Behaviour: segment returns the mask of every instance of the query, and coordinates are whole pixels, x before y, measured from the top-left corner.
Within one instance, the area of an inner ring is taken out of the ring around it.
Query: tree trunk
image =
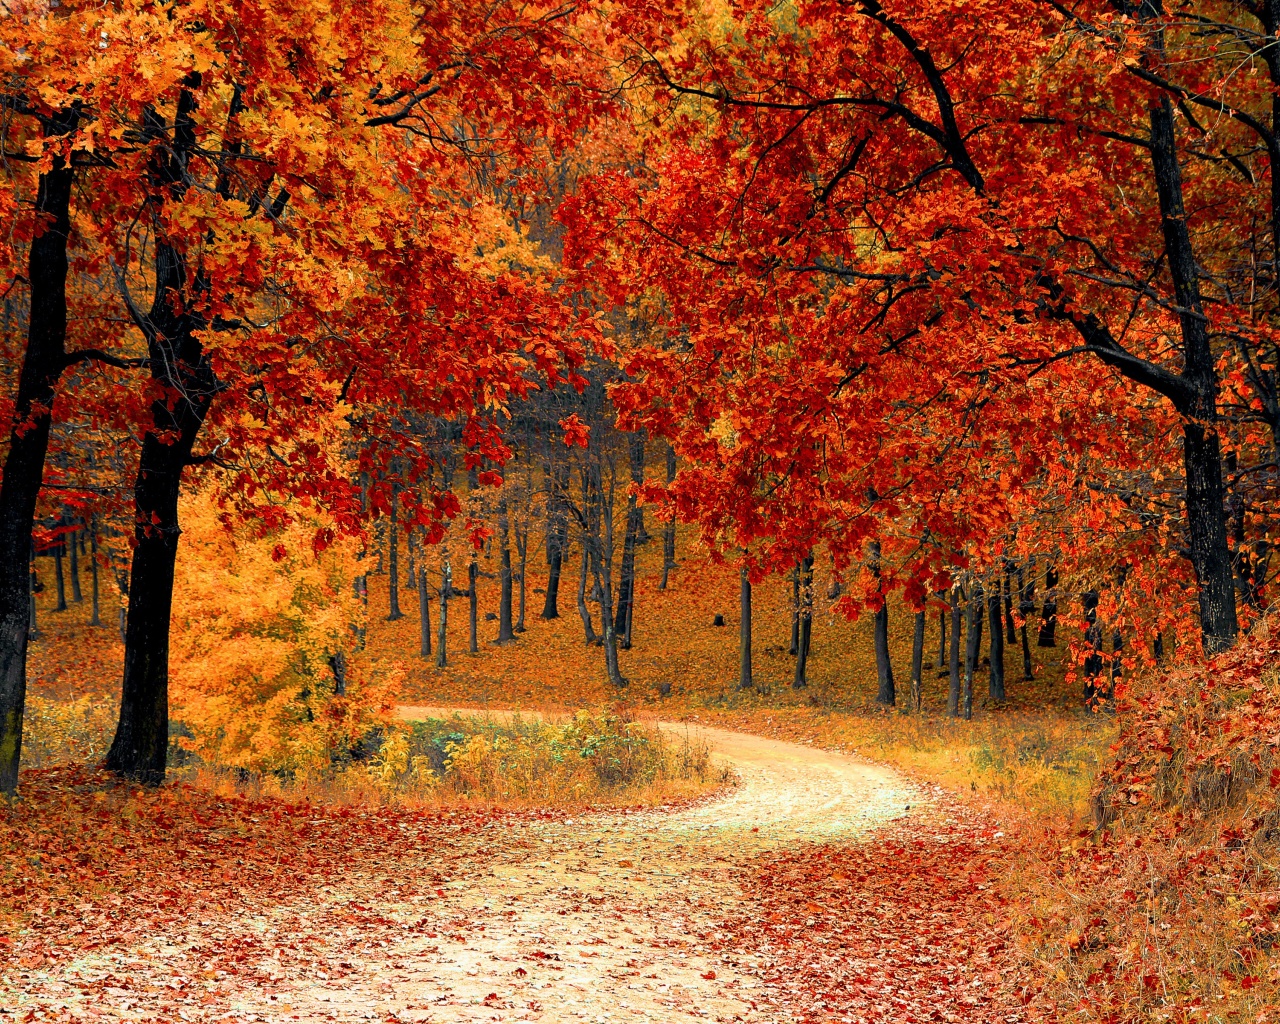
[[[615,485],[615,477],[611,475],[608,495],[604,492],[602,468],[598,460],[591,469],[590,480],[596,502],[594,518],[589,517],[590,528],[587,539],[591,550],[593,571],[601,602],[602,643],[604,650],[607,674],[610,684],[619,689],[626,687],[629,683],[621,674],[617,653],[618,647],[614,619],[615,611],[612,576],[614,545],[614,525],[613,516]]]
[[[745,559],[740,569],[740,675],[738,685],[739,691],[753,688],[752,651],[752,587]]]
[[[877,702],[889,706],[896,706],[896,693],[888,642],[888,614],[886,601],[874,615],[874,643],[876,659],[878,684]]]
[[[399,572],[398,549],[399,543],[397,517],[397,509],[399,486],[393,483],[391,491],[390,514],[387,533],[388,537],[388,566],[389,606],[388,621],[396,621],[404,617],[399,600]]]
[[[99,579],[98,550],[96,528],[96,523],[92,519],[89,526],[90,540],[90,560],[92,612],[90,626],[101,627],[102,623],[100,619],[100,602]]]
[[[173,586],[179,534],[178,507],[182,473],[195,431],[186,429],[182,442],[167,445],[156,438],[162,413],[153,409],[156,426],[146,435],[135,488],[135,502],[140,511],[135,532],[136,544],[132,560],[125,637],[125,666],[119,722],[107,759],[107,767],[116,773],[155,786],[164,780],[168,742],[168,655]]]
[[[12,797],[17,789],[25,703],[27,647],[34,627],[34,596],[31,589],[32,528],[49,440],[51,414],[57,381],[64,367],[67,313],[66,308],[67,242],[70,229],[69,207],[74,172],[57,156],[50,170],[40,175],[35,210],[42,226],[31,242],[28,257],[29,305],[28,338],[18,381],[0,485],[0,794]],[[76,115],[57,115],[58,135],[74,130]]]
[[[1006,643],[1011,646],[1017,642],[1016,628],[1013,615],[1012,600],[1012,576],[1011,569],[1006,565],[1003,583],[1003,601],[1004,621],[1006,633]]]
[[[947,618],[948,612],[945,610],[939,610],[939,644],[938,669],[939,675],[943,674],[946,670],[948,655],[948,643]]]
[[[1034,680],[1034,669],[1029,642],[1027,620],[1035,611],[1034,594],[1034,575],[1030,573],[1024,574],[1024,568],[1018,569],[1019,596],[1019,612],[1021,619],[1020,633],[1023,657],[1024,681]]]
[[[522,633],[526,631],[527,580],[526,576],[529,530],[527,513],[517,523],[514,533],[518,559],[518,575],[519,587],[517,620],[513,628],[515,633]]]
[[[581,565],[577,593],[577,605],[584,628],[585,644],[592,645],[598,643],[599,639],[595,631],[590,611],[586,599],[586,586],[589,568],[589,555],[585,537],[583,541]]]
[[[800,628],[800,609],[801,605],[800,590],[800,567],[798,562],[791,575],[792,583],[792,607],[791,638],[789,654],[796,657],[799,652]]]
[[[468,567],[469,588],[467,594],[469,601],[469,650],[471,654],[479,654],[478,639],[478,586],[479,570],[475,554],[473,551]]]
[[[996,580],[988,597],[988,610],[991,630],[989,644],[990,672],[989,679],[989,699],[997,701],[1006,700],[1005,689],[1004,658],[1006,635],[1002,627],[1000,582]]]
[[[416,588],[416,575],[417,567],[416,546],[413,535],[412,526],[406,534],[406,548],[408,556],[408,566],[406,574],[406,586],[412,590]]]
[[[961,687],[960,652],[961,612],[960,601],[960,588],[954,584],[950,593],[950,609],[951,633],[949,651],[949,675],[948,712],[951,717],[958,717],[960,710]]]
[[[1051,648],[1056,646],[1057,605],[1056,600],[1056,589],[1058,582],[1057,571],[1051,566],[1046,569],[1045,582],[1046,591],[1041,613],[1041,623],[1039,628],[1037,646],[1044,648]]]
[[[985,609],[982,588],[979,583],[974,582],[971,592],[966,626],[967,630],[966,658],[964,678],[963,709],[963,717],[967,720],[972,719],[973,701],[973,681],[980,654],[982,628]]]
[[[888,618],[887,599],[881,593],[881,607],[875,612],[873,630],[878,684],[877,703],[889,706],[896,706],[896,693],[888,642]],[[871,546],[870,555],[870,567],[877,580],[880,576],[880,565],[881,549],[879,541],[874,541]]]
[[[498,644],[509,643],[514,639],[512,615],[513,609],[512,563],[510,545],[510,523],[507,498],[504,494],[499,503],[498,510],[499,543],[500,551],[500,591]]]
[[[1098,681],[1103,667],[1103,660],[1101,656],[1102,642],[1102,631],[1097,619],[1097,609],[1099,601],[1098,591],[1089,591],[1084,594],[1082,599],[1087,625],[1085,640],[1090,652],[1085,659],[1083,668],[1084,674],[1084,683],[1083,694],[1086,705],[1092,706],[1099,691]]]
[[[663,563],[662,574],[659,586],[659,590],[663,591],[667,590],[669,571],[677,567],[675,560],[676,550],[676,524],[674,514],[671,519],[664,524],[663,539]],[[676,473],[676,456],[673,448],[668,443],[666,451],[666,480],[669,487],[674,480]]]
[[[800,593],[797,608],[796,638],[797,646],[797,660],[792,684],[794,688],[808,687],[807,672],[807,660],[810,652],[812,625],[812,579],[813,555],[808,555],[804,560],[796,575],[796,586]]]
[[[552,466],[548,478],[550,489],[548,497],[547,560],[549,571],[544,606],[540,617],[548,620],[558,618],[558,593],[568,541],[568,524],[565,509],[565,493],[568,487],[570,471],[568,465],[556,465]]]
[[[188,306],[190,283],[184,253],[158,233],[155,245],[155,290],[152,307],[139,327],[146,334],[152,375],[165,393],[151,405],[152,425],[145,434],[134,491],[136,544],[131,568],[120,720],[105,764],[115,773],[153,785],[164,779],[168,741],[168,647],[175,564],[179,537],[178,504],[182,475],[217,389],[216,375],[199,339],[205,320]],[[197,102],[187,88],[181,92],[171,137],[154,111],[147,114],[150,137],[173,141],[157,147],[152,166],[171,184],[171,191],[179,197],[185,185],[185,161],[197,142],[192,116]]]
[[[436,668],[447,668],[447,640],[448,606],[449,599],[452,595],[452,584],[451,565],[447,547],[442,550],[442,585],[440,590],[439,609],[439,621],[436,650]]]
[[[1183,450],[1186,485],[1186,513],[1192,560],[1198,582],[1202,643],[1207,657],[1233,646],[1238,634],[1234,578],[1228,542],[1220,446],[1217,428],[1219,383],[1200,291],[1200,274],[1188,226],[1176,142],[1173,108],[1170,98],[1163,94],[1150,110],[1152,163],[1160,207],[1166,254],[1176,296],[1183,344],[1182,379],[1190,386],[1191,400],[1179,411],[1183,417]]]
[[[914,711],[920,712],[922,708],[922,677],[926,622],[926,611],[922,609],[915,614],[911,669],[911,703]]]
[[[65,583],[63,565],[63,556],[64,542],[61,537],[55,543],[53,552],[55,565],[56,602],[55,611],[62,612],[67,610]]]
[[[68,568],[70,579],[73,603],[83,603],[83,596],[80,579],[78,551],[79,537],[79,530],[77,529],[70,534],[69,555],[69,564]]]
[[[639,506],[637,494],[633,493],[629,495],[619,589],[619,600],[615,621],[615,632],[620,636],[622,649],[630,649],[631,622],[633,614],[635,583],[635,553],[642,525],[643,509]],[[642,434],[632,434],[629,445],[629,461],[631,480],[637,486],[643,483],[644,440]]]
[[[329,656],[328,662],[333,679],[334,695],[340,697],[346,695],[346,661],[345,654],[341,649]]]
[[[432,653],[430,611],[429,604],[429,585],[425,560],[421,560],[417,567],[417,584],[420,621],[420,658],[428,658]]]

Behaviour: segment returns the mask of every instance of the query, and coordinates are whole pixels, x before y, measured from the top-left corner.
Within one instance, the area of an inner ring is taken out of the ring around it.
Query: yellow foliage
[[[179,743],[205,761],[249,770],[292,773],[319,770],[344,757],[344,749],[391,711],[394,667],[376,668],[354,650],[365,613],[350,584],[357,571],[357,543],[343,538],[322,553],[313,554],[310,541],[320,523],[314,515],[300,515],[290,525],[258,537],[243,527],[230,532],[222,523],[213,497],[207,492],[188,496],[183,506],[184,548],[178,562],[172,630],[171,669],[172,718],[185,727]],[[331,657],[345,658],[345,693],[339,693]]]

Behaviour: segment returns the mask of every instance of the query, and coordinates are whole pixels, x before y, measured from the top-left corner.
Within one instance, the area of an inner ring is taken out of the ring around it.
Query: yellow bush
[[[171,645],[171,716],[185,727],[179,744],[206,763],[254,771],[290,774],[317,771],[344,760],[349,747],[390,715],[397,676],[395,665],[376,665],[353,650],[366,613],[350,582],[361,571],[356,540],[341,538],[317,555],[310,544],[323,519],[313,514],[298,514],[289,525],[262,534],[245,528],[227,530],[212,494],[202,491],[183,500],[184,549],[178,562]],[[340,693],[331,659],[339,654],[344,660],[345,692]]]

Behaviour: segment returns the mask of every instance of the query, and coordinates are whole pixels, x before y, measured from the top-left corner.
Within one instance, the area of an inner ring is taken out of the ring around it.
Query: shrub
[[[696,793],[729,780],[713,771],[708,746],[687,736],[675,742],[657,728],[630,721],[623,714],[580,711],[566,722],[556,723],[514,716],[507,719],[453,717],[423,721],[386,733],[376,754],[363,771],[383,794],[500,803],[567,805],[628,802],[645,803]]]
[[[1082,1020],[1269,1020],[1280,999],[1280,879],[1276,866],[1280,836],[1275,789],[1280,782],[1280,644],[1264,629],[1207,665],[1141,677],[1118,692],[1119,739],[1098,778],[1093,800],[1095,827],[1046,849],[1043,865],[1015,882],[1037,893],[1026,928],[1028,952],[1049,982],[1041,997]]]

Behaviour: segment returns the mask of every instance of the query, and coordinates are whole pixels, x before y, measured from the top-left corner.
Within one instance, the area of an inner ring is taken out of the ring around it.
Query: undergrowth
[[[1012,870],[1008,885],[1021,893],[1027,914],[1022,928],[1028,976],[1045,980],[1027,996],[1051,1005],[1066,1016],[1082,1021],[1275,1021],[1280,1003],[1280,817],[1276,795],[1280,772],[1280,642],[1263,632],[1207,666],[1141,677],[1119,696],[1120,736],[1098,778],[1089,827],[1050,836],[1043,850]]]
[[[712,763],[708,744],[690,734],[674,739],[657,728],[630,720],[623,711],[593,713],[581,711],[565,722],[549,722],[527,717],[452,716],[390,726],[366,738],[361,748],[332,770],[284,778],[269,775],[249,776],[208,765],[195,766],[189,773],[196,781],[218,788],[248,789],[262,795],[286,794],[330,801],[516,807],[550,806],[564,808],[609,805],[653,805],[699,796],[734,782],[731,772]]]

